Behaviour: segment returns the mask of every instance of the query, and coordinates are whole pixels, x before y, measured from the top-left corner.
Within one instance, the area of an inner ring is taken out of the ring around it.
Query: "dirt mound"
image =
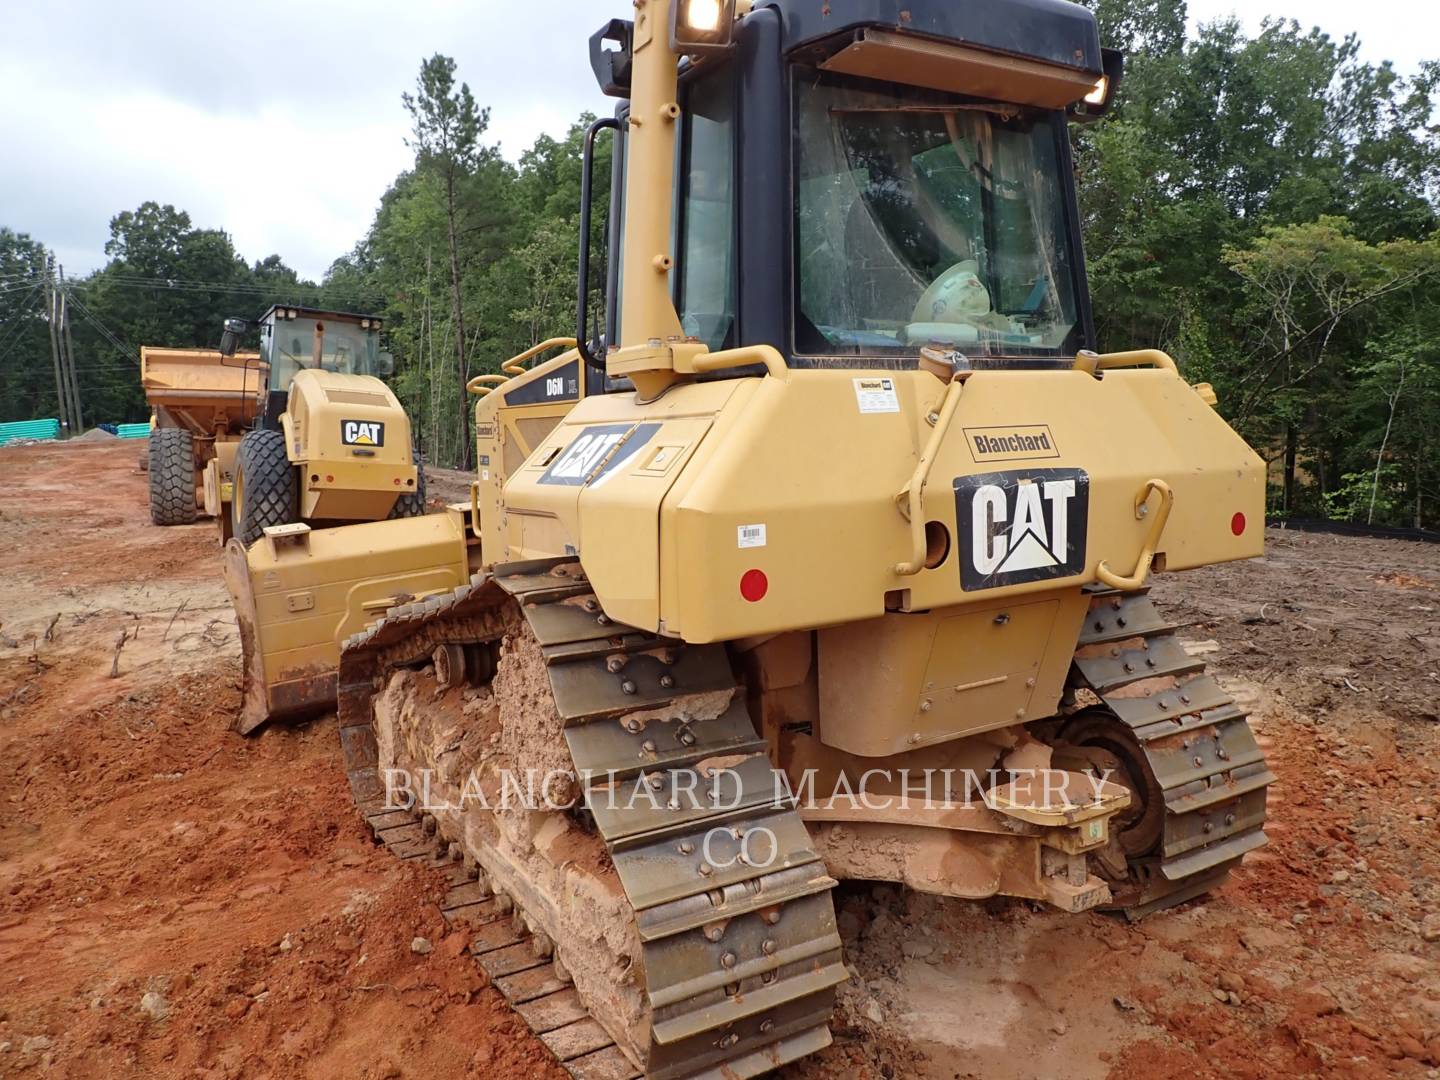
[[[116,440],[117,436],[101,428],[94,428],[68,441],[72,444],[107,443]]]
[[[377,849],[353,810],[339,763],[333,721],[242,739],[227,730],[239,701],[238,650],[228,609],[212,611],[218,566],[214,547],[180,531],[140,526],[115,489],[129,483],[129,447],[94,450],[105,472],[91,484],[60,483],[54,447],[6,456],[0,522],[27,540],[0,573],[6,604],[0,636],[0,966],[0,1072],[67,1076],[238,1077],[564,1076],[464,954],[467,938],[446,928],[436,903],[445,892],[435,875]],[[92,542],[108,546],[108,556],[87,565],[59,558]],[[127,632],[116,679],[110,677],[118,631]],[[114,515],[119,524],[93,526],[92,516]],[[428,954],[411,950],[416,937],[432,944]]]

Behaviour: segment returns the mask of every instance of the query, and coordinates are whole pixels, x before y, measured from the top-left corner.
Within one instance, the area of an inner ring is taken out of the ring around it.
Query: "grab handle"
[[[511,376],[518,376],[524,374],[526,363],[552,348],[563,348],[568,349],[575,348],[577,343],[576,339],[565,337],[556,337],[547,340],[504,362],[501,366],[501,372]]]
[[[485,374],[473,377],[466,385],[466,389],[469,394],[482,397],[488,394],[499,386],[509,381],[510,377],[506,375]]]
[[[1179,375],[1178,365],[1169,355],[1159,349],[1144,349],[1100,355],[1087,351],[1082,352],[1076,357],[1075,368],[1095,376],[1099,371],[1132,367],[1150,367],[1167,371]]]
[[[910,559],[893,565],[893,573],[902,577],[916,576],[926,567],[926,534],[923,507],[923,498],[932,467],[947,434],[964,390],[964,380],[956,378],[948,386],[929,438],[907,485],[896,498],[898,508],[909,523],[911,547]]]
[[[1173,489],[1164,481],[1159,479],[1150,479],[1134,501],[1136,520],[1142,520],[1150,514],[1149,501],[1152,493],[1160,493],[1160,505],[1141,551],[1134,573],[1127,577],[1122,577],[1110,569],[1103,560],[1096,569],[1096,576],[1107,586],[1122,591],[1133,591],[1142,587],[1147,579],[1155,557],[1155,552],[1167,523],[1174,503]]]

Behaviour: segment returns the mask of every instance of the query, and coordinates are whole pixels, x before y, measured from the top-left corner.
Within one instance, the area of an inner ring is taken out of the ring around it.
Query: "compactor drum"
[[[1100,49],[1092,14],[1062,0],[828,0],[637,0],[634,22],[613,21],[591,41],[599,83],[624,103],[587,138],[581,248],[589,235],[593,141],[609,127],[617,140],[606,344],[586,342],[589,253],[583,249],[576,337],[544,344],[475,381],[479,471],[469,502],[430,518],[297,535],[278,528],[229,563],[247,654],[247,727],[279,712],[339,639],[338,716],[345,763],[357,803],[385,844],[450,874],[447,914],[475,927],[473,953],[519,1012],[575,1077],[751,1077],[825,1046],[834,988],[846,977],[829,892],[838,879],[882,880],[959,898],[1024,897],[1074,912],[1114,907],[1139,916],[1201,895],[1262,842],[1268,770],[1243,713],[1184,646],[1147,595],[1151,575],[1261,554],[1264,466],[1163,353],[1095,354],[1066,124],[1104,112],[1120,75],[1120,57]]]

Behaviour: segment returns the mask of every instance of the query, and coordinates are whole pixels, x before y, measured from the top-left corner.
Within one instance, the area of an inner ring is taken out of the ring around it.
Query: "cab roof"
[[[372,314],[345,312],[326,309],[313,308],[295,304],[274,304],[261,315],[259,322],[267,321],[278,310],[296,312],[296,317],[306,317],[358,322],[362,320],[373,320],[384,321],[382,316]]]
[[[840,37],[851,37],[869,27],[918,35],[1098,74],[1104,70],[1097,23],[1091,10],[1066,0],[757,0],[756,9],[774,8],[782,21],[783,51],[787,54]]]

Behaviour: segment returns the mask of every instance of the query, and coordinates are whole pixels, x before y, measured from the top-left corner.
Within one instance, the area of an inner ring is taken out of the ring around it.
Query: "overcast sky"
[[[198,226],[224,228],[249,262],[276,252],[303,275],[317,279],[364,234],[388,182],[410,163],[401,93],[412,89],[421,59],[438,51],[454,56],[479,102],[492,107],[491,136],[513,160],[541,133],[562,134],[581,110],[608,111],[589,73],[587,36],[611,15],[624,15],[631,5],[621,0],[260,0],[229,4],[200,0],[12,0],[4,4],[0,54],[0,224],[29,233],[55,250],[71,274],[102,266],[110,216],[150,199],[184,208]],[[1359,31],[1369,60],[1391,59],[1408,72],[1430,53],[1439,55],[1440,10],[1427,0],[1246,0],[1243,20],[1253,32],[1265,10],[1296,17],[1339,37]],[[1221,17],[1242,6],[1237,0],[1190,0],[1191,20]]]

